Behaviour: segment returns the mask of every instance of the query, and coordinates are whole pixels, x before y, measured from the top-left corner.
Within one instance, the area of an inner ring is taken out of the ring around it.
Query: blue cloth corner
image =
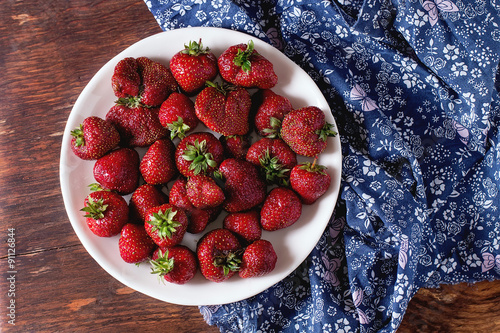
[[[190,1],[144,0],[163,30],[192,26],[215,26],[246,32],[273,45],[308,72],[327,98],[341,135],[343,155],[343,173],[341,195],[327,229],[311,254],[293,274],[262,293],[246,300],[226,305],[199,307],[206,321],[224,332],[395,332],[400,325],[409,301],[419,288],[500,278],[500,148],[499,133],[500,107],[500,1],[426,0],[360,0],[314,1],[310,0],[250,1],[198,0]]]

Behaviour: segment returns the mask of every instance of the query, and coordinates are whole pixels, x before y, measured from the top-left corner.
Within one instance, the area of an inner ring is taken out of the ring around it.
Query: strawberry
[[[293,151],[300,155],[311,157],[316,157],[326,148],[328,136],[335,136],[337,133],[331,130],[333,125],[326,122],[324,114],[322,110],[314,106],[303,107],[292,111],[285,116],[282,123],[281,131],[281,135],[283,139],[290,147]]]
[[[123,260],[128,263],[139,263],[149,258],[154,250],[156,246],[152,239],[148,235],[143,226],[131,223],[128,223],[122,228],[119,240],[119,253]]]
[[[93,169],[94,178],[104,189],[113,190],[123,195],[132,193],[138,186],[140,173],[139,168],[140,159],[136,150],[129,148],[119,148],[98,159],[95,163]]]
[[[267,231],[274,231],[288,227],[294,224],[299,218],[302,212],[302,204],[297,194],[290,189],[285,187],[276,187],[271,190],[264,202],[261,211],[261,224],[263,229]]]
[[[200,38],[199,42],[191,41],[186,45],[184,45],[185,48],[174,55],[170,61],[170,69],[174,77],[183,91],[189,94],[193,94],[199,92],[204,86],[206,81],[211,81],[218,75],[217,59],[209,48],[204,48]]]
[[[189,200],[194,207],[202,209],[219,206],[226,199],[222,190],[211,177],[203,175],[194,175],[189,178],[186,185],[186,193]]]
[[[262,276],[267,274],[274,270],[277,260],[277,255],[270,241],[262,239],[255,241],[246,248],[243,254],[239,274],[240,278],[246,278]]]
[[[274,87],[278,81],[278,77],[274,71],[272,63],[254,49],[254,44],[251,40],[246,44],[239,44],[231,46],[222,53],[218,59],[218,63],[219,71],[223,79],[231,83],[242,87],[268,89]]]
[[[151,107],[156,106],[160,106],[171,93],[177,90],[178,85],[170,70],[162,64],[145,57],[136,58],[142,75],[142,90],[140,98],[141,104]]]
[[[304,204],[312,204],[327,191],[330,185],[331,179],[330,175],[325,171],[326,167],[315,163],[305,162],[294,167],[291,172],[290,177],[290,183],[292,188],[300,197]]]
[[[208,86],[197,95],[195,102],[195,111],[198,118],[210,129],[215,132],[226,136],[233,135],[246,135],[249,131],[249,116],[251,108],[251,97],[248,91],[244,88],[226,85],[221,85],[208,81],[207,84]]]
[[[152,268],[152,274],[157,274],[160,278],[163,277],[165,281],[176,284],[184,284],[192,279],[196,274],[198,266],[196,255],[195,253],[185,246],[181,245],[177,245],[169,248],[159,248],[155,250],[150,261]]]
[[[246,160],[259,167],[268,183],[273,184],[273,183],[287,185],[290,171],[297,163],[296,155],[284,141],[278,138],[274,139],[265,137],[252,144],[247,153]]]
[[[196,115],[193,101],[183,94],[182,93],[174,92],[163,102],[160,108],[158,116],[162,126],[167,128],[170,132],[170,136],[172,140],[177,136],[181,139],[185,137],[186,133],[193,130],[198,124],[199,120]]]
[[[129,208],[127,203],[122,196],[114,192],[102,190],[90,193],[84,200],[84,207],[80,210],[86,213],[84,216],[90,230],[96,235],[102,237],[109,237],[119,234],[123,226],[127,223],[129,215]]]
[[[133,193],[131,197],[129,202],[130,216],[130,220],[136,222],[144,223],[147,211],[152,207],[159,206],[167,202],[168,198],[163,192],[154,186],[150,184],[143,184],[136,189]]]
[[[225,153],[227,157],[232,157],[241,159],[245,159],[248,149],[250,146],[250,140],[249,136],[245,135],[244,136],[238,135],[233,135],[229,136],[220,136],[219,139],[224,149]]]
[[[121,98],[126,98],[130,96],[138,96],[140,91],[140,87],[142,79],[139,73],[139,67],[137,62],[135,58],[131,57],[127,57],[119,61],[115,66],[111,81],[113,91],[116,97]]]
[[[148,210],[146,214],[145,224],[144,224],[146,231],[156,244],[161,247],[170,247],[179,244],[182,240],[186,231],[188,223],[188,219],[183,209],[167,203],[159,206],[156,206]]]
[[[226,198],[222,205],[227,212],[238,212],[248,210],[262,203],[265,199],[267,187],[265,181],[260,177],[258,169],[248,161],[238,159],[230,158],[223,161],[219,167],[219,176],[225,180],[224,191]]]
[[[292,111],[292,106],[290,101],[286,97],[276,94],[271,89],[261,90],[252,96],[252,102],[256,110],[254,121],[256,130],[259,135],[272,138],[279,137],[280,131],[281,123],[285,115]]]
[[[175,155],[176,166],[180,173],[186,177],[188,177],[199,174],[209,174],[216,170],[218,166],[222,161],[224,157],[224,150],[219,140],[212,134],[208,132],[196,132],[190,134],[180,141],[176,148]]]
[[[177,90],[178,85],[169,69],[162,64],[145,57],[136,58],[128,57],[118,62],[114,69],[112,80],[112,86],[115,96],[119,97],[118,102],[131,108],[141,106],[147,107],[160,106],[170,93]]]
[[[139,147],[144,147],[150,145],[157,140],[167,136],[168,130],[161,125],[158,117],[159,109],[155,108],[134,107],[132,108],[122,105],[112,106],[106,115],[106,120],[110,121],[113,124],[120,134],[122,146]]]
[[[140,171],[144,180],[147,183],[154,185],[165,184],[167,183],[176,176],[178,172],[175,163],[175,147],[170,139],[166,138],[167,139],[161,139],[152,144],[148,149],[140,163]]]
[[[262,233],[262,229],[260,225],[260,216],[258,211],[254,210],[249,211],[234,213],[230,213],[224,218],[223,223],[223,228],[227,229],[240,236],[244,239],[246,243],[251,243],[256,240],[261,238]]]
[[[242,249],[237,237],[230,231],[226,229],[219,228],[208,232],[199,240],[197,247],[197,256],[201,271],[204,277],[209,280],[215,282],[223,282],[235,275],[239,268],[241,252]]]
[[[71,148],[75,155],[85,160],[95,160],[105,155],[109,151],[116,147],[120,141],[120,137],[119,133],[111,123],[97,116],[92,116],[85,118],[80,126],[72,131]]]
[[[220,206],[206,209],[195,208],[188,198],[186,188],[187,180],[183,178],[179,178],[174,183],[171,188],[169,195],[169,203],[183,209],[189,217],[189,223],[187,228],[187,232],[194,234],[204,231],[207,225],[215,220],[219,214],[221,210]]]

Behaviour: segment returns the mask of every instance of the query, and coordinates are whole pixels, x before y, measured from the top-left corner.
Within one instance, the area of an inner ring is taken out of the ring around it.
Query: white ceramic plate
[[[96,237],[88,228],[82,215],[83,200],[89,194],[88,184],[95,182],[92,171],[94,162],[80,160],[70,150],[71,130],[75,128],[87,117],[93,115],[104,117],[116,99],[111,88],[111,78],[114,67],[118,61],[126,57],[136,57],[145,56],[166,64],[176,52],[182,49],[185,43],[202,38],[203,45],[207,46],[218,56],[229,46],[240,43],[245,43],[252,39],[256,49],[273,63],[279,81],[273,91],[290,99],[294,108],[312,105],[319,107],[325,112],[328,122],[335,124],[328,105],[322,94],[313,81],[306,73],[278,50],[252,36],[230,30],[215,28],[185,28],[157,34],[142,40],[124,50],[103,66],[91,80],[81,93],[74,106],[67,121],[63,139],[60,163],[60,178],[62,193],[66,209],[73,228],[87,251],[106,271],[122,283],[142,293],[167,302],[184,305],[204,305],[223,304],[242,300],[263,291],[283,279],[302,263],[315,246],[327,225],[337,200],[340,185],[341,165],[340,137],[329,138],[327,149],[319,158],[319,163],[326,166],[333,180],[329,189],[314,205],[304,206],[301,218],[291,227],[276,232],[264,232],[262,238],[269,240],[273,245],[278,256],[278,261],[274,271],[263,277],[244,279],[235,276],[223,283],[216,283],[206,280],[199,271],[194,279],[184,285],[160,283],[155,275],[150,274],[151,269],[148,263],[137,265],[124,263],[119,255],[118,244],[119,236],[108,238]],[[186,234],[183,244],[195,250],[197,241],[200,236]],[[222,226],[223,212],[218,220],[210,225],[210,229]]]

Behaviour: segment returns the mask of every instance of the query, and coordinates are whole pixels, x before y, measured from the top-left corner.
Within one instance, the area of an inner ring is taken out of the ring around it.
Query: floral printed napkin
[[[192,26],[214,26],[247,32],[275,46],[305,70],[313,78],[328,100],[342,139],[343,169],[341,196],[326,231],[309,257],[293,274],[261,294],[233,304],[200,307],[207,323],[217,325],[222,332],[394,332],[400,324],[410,299],[422,287],[435,287],[440,284],[491,280],[500,278],[500,145],[499,136],[500,104],[500,12],[500,0],[392,0],[313,0],[244,1],[208,0],[144,0],[163,30]]]

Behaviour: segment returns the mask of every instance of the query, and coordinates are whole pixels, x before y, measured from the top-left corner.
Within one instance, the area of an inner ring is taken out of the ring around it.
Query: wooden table
[[[70,1],[56,0],[46,1],[4,1],[0,10],[0,95],[0,226],[2,279],[0,279],[0,325],[2,331],[33,332],[73,332],[106,331],[217,332],[217,328],[206,325],[197,307],[179,306],[158,301],[124,286],[103,270],[83,248],[70,224],[64,208],[59,185],[58,166],[62,136],[67,118],[78,95],[94,74],[112,57],[130,45],[161,30],[143,2],[136,0],[110,0],[106,1],[74,0]],[[411,302],[400,332],[492,332],[500,327],[500,281],[468,285],[447,286],[437,290],[421,290]],[[9,281],[8,250],[10,244],[15,245],[15,281]],[[15,300],[15,326],[8,324],[9,302]],[[14,238],[9,242],[9,228],[14,228]],[[15,297],[8,296],[8,290],[15,288]]]

